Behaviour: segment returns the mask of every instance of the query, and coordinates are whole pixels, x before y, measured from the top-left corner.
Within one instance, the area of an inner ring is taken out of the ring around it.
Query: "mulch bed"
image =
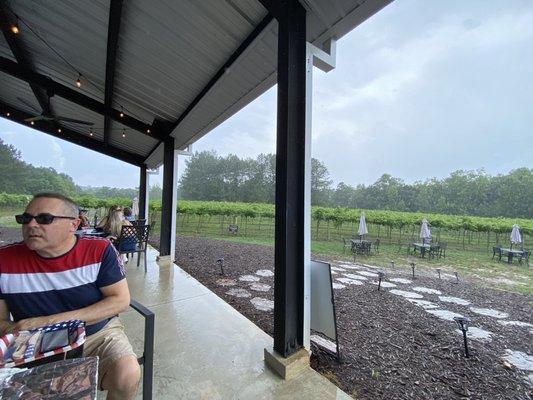
[[[376,286],[368,283],[359,286],[351,285],[334,291],[342,362],[338,363],[330,354],[313,344],[312,367],[323,374],[348,393],[359,399],[531,399],[533,392],[525,380],[525,373],[504,364],[501,358],[507,348],[533,355],[533,328],[500,325],[495,318],[471,313],[467,306],[439,302],[438,295],[423,293],[424,299],[437,303],[441,308],[470,316],[473,326],[489,331],[493,334],[493,341],[486,343],[470,339],[471,359],[464,358],[461,336],[455,332],[456,323],[439,319],[401,297],[389,293],[388,288],[378,291]],[[250,290],[250,282],[239,281],[239,276],[255,274],[260,269],[274,270],[274,252],[270,247],[187,237],[177,237],[176,260],[177,264],[269,334],[273,333],[273,311],[262,311],[255,308],[251,302],[252,297],[273,300],[273,277],[258,276],[260,283],[272,286],[266,293]],[[477,282],[461,277],[458,284],[451,278],[439,280],[435,271],[416,271],[416,278],[412,284],[397,284],[396,289],[411,291],[413,286],[422,286],[439,290],[445,295],[469,300],[473,306],[494,309],[510,314],[507,319],[533,323],[532,297],[481,287]],[[386,269],[386,280],[396,277],[412,279],[410,267]],[[237,288],[244,289],[251,293],[251,297],[243,298],[227,295],[228,290]],[[0,227],[0,240],[17,240],[14,234]],[[220,269],[215,261],[224,257],[224,276],[220,276]],[[235,280],[235,286],[221,286],[221,279]],[[316,258],[331,262],[333,267],[338,265],[337,259],[318,256]],[[360,261],[371,265],[371,257]],[[153,245],[157,245],[157,238],[153,238]],[[333,275],[334,280],[342,274]]]

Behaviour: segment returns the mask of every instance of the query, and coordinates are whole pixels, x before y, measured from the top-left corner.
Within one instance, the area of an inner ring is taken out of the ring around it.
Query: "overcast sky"
[[[397,0],[337,42],[337,68],[327,74],[316,70],[314,75],[313,134],[312,152],[314,157],[325,163],[335,184],[341,181],[351,185],[372,183],[385,172],[409,182],[435,177],[441,178],[458,169],[483,169],[492,174],[505,173],[517,167],[533,167],[533,2],[529,0],[449,0],[445,1]],[[0,138],[18,148],[24,160],[35,165],[49,166],[71,175],[78,185],[136,187],[139,169],[0,118]],[[275,151],[276,92],[273,88],[195,144],[194,150],[215,150],[222,155],[233,153],[243,158]]]

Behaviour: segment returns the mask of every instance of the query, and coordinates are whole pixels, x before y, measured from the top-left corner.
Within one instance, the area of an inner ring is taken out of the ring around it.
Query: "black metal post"
[[[466,358],[469,358],[469,353],[467,337],[467,331],[464,329],[462,329],[464,344],[465,350],[465,354]]]
[[[278,42],[278,88],[277,131],[276,183],[275,261],[274,326],[274,350],[285,358],[303,347],[304,305],[304,216],[305,164],[306,80],[306,11],[297,0],[288,0],[283,3],[279,17]]]
[[[160,233],[160,248],[159,250],[160,256],[165,256],[170,255],[171,243],[172,207],[173,197],[175,194],[173,193],[174,187],[173,183],[174,181],[174,137],[170,137],[164,140],[163,177],[163,184]]]
[[[140,173],[139,196],[139,219],[147,219],[146,211],[147,191],[148,190],[147,185],[147,167],[144,163],[140,168]]]

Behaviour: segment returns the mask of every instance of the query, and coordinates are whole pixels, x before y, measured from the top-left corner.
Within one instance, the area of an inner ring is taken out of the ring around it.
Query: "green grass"
[[[0,209],[0,226],[3,227],[19,227],[15,220],[14,215],[19,214],[23,212],[23,210],[19,209]]]

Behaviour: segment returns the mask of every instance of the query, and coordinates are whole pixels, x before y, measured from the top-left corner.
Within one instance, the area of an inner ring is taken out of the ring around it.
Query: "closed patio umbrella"
[[[358,235],[361,236],[368,234],[368,231],[366,223],[365,215],[363,214],[361,214],[360,218],[358,231]]]
[[[428,221],[424,218],[422,221],[420,233],[420,237],[423,241],[425,244],[425,242],[429,242],[431,239],[431,234]]]
[[[522,239],[519,225],[515,224],[514,224],[512,228],[511,234],[510,237],[511,244],[517,244],[522,243]]]

